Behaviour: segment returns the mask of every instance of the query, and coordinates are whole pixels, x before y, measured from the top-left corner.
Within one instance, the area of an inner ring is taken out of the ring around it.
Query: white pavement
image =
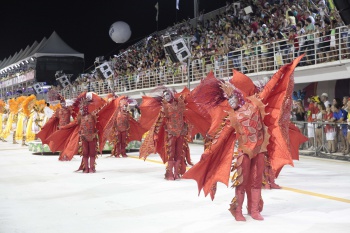
[[[77,155],[70,162],[58,162],[58,155],[33,155],[26,147],[0,142],[0,233],[110,233],[129,232],[143,233],[147,232],[160,233],[208,233],[215,232],[302,233],[335,233],[350,232],[350,162],[302,156],[300,160],[295,162],[295,167],[288,166],[283,169],[276,182],[284,188],[280,190],[263,190],[264,207],[263,214],[265,221],[255,221],[244,212],[248,222],[236,222],[228,210],[234,191],[220,183],[214,201],[202,194],[198,196],[197,185],[194,180],[167,181],[163,179],[165,168],[158,155],[152,155],[145,161],[137,159],[138,153],[129,153],[130,157],[117,159],[105,154],[97,159],[97,172],[93,174],[74,172],[80,165],[81,158]],[[190,146],[193,162],[197,162],[203,149],[202,145],[192,144]]]

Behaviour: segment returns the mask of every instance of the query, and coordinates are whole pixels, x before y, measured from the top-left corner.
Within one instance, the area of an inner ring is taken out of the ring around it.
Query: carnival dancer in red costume
[[[111,103],[115,106],[115,111],[106,126],[104,130],[103,139],[103,143],[107,140],[113,144],[113,148],[110,156],[114,156],[118,158],[123,157],[127,157],[126,150],[127,145],[131,141],[141,141],[142,137],[146,130],[142,128],[138,122],[132,117],[128,110],[129,102],[132,103],[136,102],[136,100],[131,99],[126,96],[121,96],[111,100],[115,103]]]
[[[77,118],[77,123],[79,126],[79,133],[82,150],[82,163],[83,167],[82,168],[84,173],[96,173],[95,165],[95,161],[97,154],[97,129],[96,125],[97,121],[97,117],[95,114],[89,113],[88,108],[89,103],[92,99],[86,97],[80,99],[79,107],[80,109],[79,114]]]
[[[165,177],[166,180],[174,180],[179,179],[185,173],[187,164],[192,165],[189,152],[188,142],[192,141],[192,137],[198,132],[205,136],[205,130],[200,127],[209,124],[198,118],[198,113],[195,112],[189,107],[191,99],[189,90],[186,87],[182,92],[178,93],[164,86],[160,86],[155,89],[154,92],[161,92],[161,94],[155,97],[142,96],[143,100],[140,106],[141,114],[140,123],[142,127],[149,131],[140,149],[140,158],[146,159],[149,154],[154,153],[158,153],[162,159],[163,163],[167,163]]]
[[[234,77],[227,82],[221,81],[211,77],[201,84],[199,94],[193,97],[199,104],[213,109],[208,111],[217,112],[219,116],[224,112],[222,120],[211,143],[205,150],[199,162],[184,174],[183,178],[193,179],[197,181],[199,192],[203,189],[205,196],[210,193],[212,200],[215,196],[217,182],[222,182],[228,186],[232,162],[234,158],[236,160],[231,171],[235,170],[232,180],[235,188],[235,196],[231,202],[229,210],[237,221],[245,221],[242,211],[244,199],[246,192],[248,201],[248,212],[254,220],[264,220],[260,214],[263,206],[261,195],[262,178],[264,169],[264,156],[266,151],[270,159],[272,168],[276,177],[285,164],[294,165],[292,160],[298,158],[298,150],[300,143],[307,140],[294,125],[290,123],[289,118],[292,102],[291,98],[294,85],[292,74],[295,68],[302,57],[298,57],[293,63],[284,66],[276,73],[262,90],[258,92],[258,89],[248,77],[234,70]],[[237,154],[233,156],[236,139],[238,143]]]
[[[81,165],[77,171],[82,171],[85,173],[92,173],[96,171],[95,166],[95,160],[97,156],[97,152],[102,152],[99,148],[99,143],[101,146],[103,135],[103,131],[114,111],[114,107],[96,94],[91,92],[84,92],[78,96],[73,105],[73,112],[79,116],[75,120],[67,125],[62,127],[54,133],[47,139],[50,143],[49,144],[51,151],[61,151],[59,160],[64,161],[70,161],[73,157],[75,155],[79,153],[83,157]]]
[[[37,134],[37,138],[41,138],[42,144],[49,144],[49,141],[47,140],[54,132],[67,125],[71,122],[71,117],[76,117],[75,113],[73,113],[72,108],[73,101],[71,100],[65,100],[63,96],[57,94],[57,98],[60,102],[61,107],[56,110],[54,114],[47,122]]]

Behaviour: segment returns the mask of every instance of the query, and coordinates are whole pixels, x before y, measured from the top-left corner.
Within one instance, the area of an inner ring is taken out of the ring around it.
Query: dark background
[[[158,1],[159,5],[158,30],[162,30],[184,19],[193,18],[194,14],[193,0],[180,0],[179,10],[176,10],[176,0],[141,0],[87,1],[74,0],[48,1],[43,2],[39,1],[28,1],[8,0],[1,3],[0,24],[0,28],[1,32],[0,61],[4,60],[27,46],[31,46],[35,41],[40,42],[44,37],[49,38],[54,30],[71,48],[85,55],[85,70],[94,65],[95,57],[102,56],[108,58],[119,52],[119,50],[127,47],[146,37],[157,30],[156,11],[155,6]],[[115,43],[109,36],[109,28],[115,21],[123,21],[129,24],[132,34],[128,42],[120,44]],[[204,10],[209,12],[218,8],[225,6],[226,0],[198,0],[199,4],[199,11]]]

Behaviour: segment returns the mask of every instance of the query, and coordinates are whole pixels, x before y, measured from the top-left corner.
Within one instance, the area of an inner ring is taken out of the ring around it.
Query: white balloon
[[[117,43],[123,43],[129,40],[130,36],[131,36],[131,32],[130,28],[128,24],[122,21],[116,21],[118,22],[113,23],[110,28],[109,30],[109,34],[112,40]]]

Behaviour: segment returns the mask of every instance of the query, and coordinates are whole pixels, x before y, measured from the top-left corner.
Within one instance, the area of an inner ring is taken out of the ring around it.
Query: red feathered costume
[[[104,131],[103,137],[103,141],[100,147],[102,149],[104,144],[107,140],[113,144],[113,149],[110,156],[120,157],[120,155],[123,157],[127,157],[126,152],[126,147],[130,141],[141,141],[142,135],[147,131],[142,128],[138,122],[133,118],[127,110],[129,98],[125,96],[121,96],[117,98],[112,100],[111,105],[115,107],[113,114],[109,121],[106,125]]]
[[[233,77],[228,84],[211,77],[201,83],[199,94],[192,98],[203,106],[209,106],[212,117],[216,112],[221,118],[221,123],[217,123],[218,119],[212,123],[218,126],[214,138],[206,149],[199,163],[184,174],[183,178],[193,179],[197,181],[199,192],[203,189],[205,196],[209,193],[214,200],[217,182],[222,182],[228,186],[232,160],[236,159],[233,169],[235,173],[232,179],[236,194],[230,205],[230,211],[237,221],[245,221],[242,210],[245,193],[247,193],[248,201],[248,212],[254,219],[264,220],[260,213],[262,209],[261,188],[264,166],[264,158],[266,151],[269,157],[272,169],[277,176],[284,165],[288,164],[293,166],[293,159],[298,159],[298,148],[301,142],[308,140],[289,122],[292,100],[291,98],[294,86],[293,71],[302,57],[299,57],[290,64],[284,66],[277,72],[260,92],[250,79],[243,74],[235,71]],[[238,154],[233,157],[234,145],[238,139]],[[242,95],[237,99],[233,90],[240,90]]]
[[[62,127],[48,138],[49,144],[51,151],[61,151],[59,160],[64,161],[69,161],[80,151],[82,156],[83,156],[81,165],[78,170],[82,170],[85,172],[95,172],[95,159],[97,156],[97,151],[101,151],[103,143],[103,132],[115,110],[113,102],[108,103],[96,94],[84,92],[78,96],[73,105],[73,111],[79,116],[75,120],[67,125]],[[88,161],[90,158],[90,166]]]
[[[142,127],[149,131],[140,149],[140,158],[146,159],[149,154],[154,153],[158,153],[162,159],[163,163],[167,163],[165,179],[170,180],[178,179],[185,173],[187,164],[192,165],[190,157],[188,143],[196,133],[200,133],[204,136],[209,126],[209,121],[204,118],[199,118],[200,112],[197,105],[193,101],[190,95],[190,91],[186,88],[180,93],[176,93],[165,87],[161,86],[155,90],[162,91],[162,96],[152,97],[142,96],[143,100],[140,107],[141,113],[140,123]]]
[[[58,95],[58,101],[59,99],[62,107],[56,110],[54,114],[47,122],[37,134],[37,137],[42,140],[42,144],[49,144],[50,141],[48,140],[49,136],[62,127],[68,125],[70,122],[72,114],[72,110],[70,106],[66,106],[66,102],[64,98],[60,95]]]

